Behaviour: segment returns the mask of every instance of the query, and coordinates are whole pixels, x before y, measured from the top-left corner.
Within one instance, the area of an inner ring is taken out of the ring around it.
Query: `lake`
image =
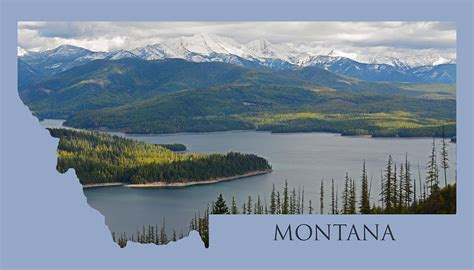
[[[307,133],[273,134],[267,132],[245,131],[232,131],[230,132],[173,134],[169,135],[132,135],[110,132],[117,135],[150,143],[166,144],[171,143],[181,143],[187,146],[189,152],[205,153],[234,151],[255,154],[267,159],[273,167],[273,173],[213,184],[174,188],[149,188],[103,187],[83,190],[89,204],[105,216],[105,221],[111,231],[134,233],[144,225],[161,224],[165,217],[167,229],[175,228],[178,234],[182,231],[187,235],[190,221],[199,209],[202,213],[210,202],[216,199],[221,193],[229,204],[234,195],[240,208],[250,194],[254,198],[258,195],[266,197],[268,203],[273,183],[280,191],[287,179],[290,188],[304,187],[306,201],[312,199],[314,209],[319,210],[319,194],[320,182],[323,178],[325,182],[326,205],[325,212],[329,211],[330,182],[332,178],[341,193],[346,172],[356,180],[358,196],[360,191],[360,180],[363,160],[365,159],[369,177],[372,181],[371,190],[371,201],[378,204],[380,188],[380,174],[390,154],[396,163],[404,162],[406,152],[412,167],[412,176],[416,178],[419,189],[418,170],[419,165],[423,183],[425,176],[425,167],[431,150],[432,138],[386,138],[350,137],[327,133]],[[453,182],[455,176],[456,144],[449,142],[448,149],[450,164],[448,171],[448,182]],[[61,127],[62,120],[46,120],[40,123],[45,127]],[[442,139],[436,139],[439,154]],[[444,176],[439,180],[444,186]]]

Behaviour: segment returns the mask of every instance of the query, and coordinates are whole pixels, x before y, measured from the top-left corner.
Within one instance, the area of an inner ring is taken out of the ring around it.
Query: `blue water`
[[[142,188],[108,187],[83,190],[90,205],[104,214],[107,224],[112,231],[133,233],[144,224],[161,224],[165,217],[167,229],[175,229],[178,233],[182,230],[186,235],[190,221],[196,212],[205,210],[208,204],[221,193],[229,204],[234,195],[240,207],[250,194],[254,199],[258,194],[269,201],[269,194],[274,183],[281,191],[286,179],[291,187],[304,187],[306,201],[312,199],[314,209],[319,209],[319,196],[320,180],[325,180],[326,205],[325,214],[329,209],[330,182],[333,178],[341,193],[346,172],[355,179],[359,192],[362,163],[365,158],[369,177],[372,181],[371,190],[371,201],[378,204],[380,187],[380,175],[389,154],[397,163],[404,162],[406,152],[412,167],[412,175],[416,178],[418,187],[418,164],[423,182],[425,177],[425,167],[431,150],[432,138],[388,138],[348,137],[327,133],[307,133],[273,134],[266,132],[243,131],[213,133],[158,135],[127,135],[120,133],[113,134],[151,143],[181,143],[186,145],[189,152],[207,153],[236,151],[256,154],[265,158],[270,162],[274,169],[273,173],[213,184],[176,188]],[[450,183],[454,181],[456,144],[448,143],[450,166],[447,173]],[[55,120],[47,120],[42,126],[60,127],[63,122]],[[441,139],[436,139],[438,150],[441,145]],[[443,186],[444,177],[440,179]]]

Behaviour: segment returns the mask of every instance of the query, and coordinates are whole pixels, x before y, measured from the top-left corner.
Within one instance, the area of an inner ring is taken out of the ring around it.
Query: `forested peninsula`
[[[183,186],[195,184],[211,183],[271,172],[271,166],[266,159],[255,155],[232,152],[224,154],[195,154],[174,152],[161,145],[146,143],[103,133],[65,129],[48,129],[51,135],[59,139],[57,171],[64,173],[70,168],[74,168],[81,184],[85,187],[107,186],[114,185],[130,185],[135,187],[144,186]],[[176,149],[181,150],[182,146]]]

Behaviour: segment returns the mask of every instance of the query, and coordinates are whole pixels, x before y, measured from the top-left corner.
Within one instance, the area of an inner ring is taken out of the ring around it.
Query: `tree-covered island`
[[[85,187],[90,187],[104,185],[128,185],[136,187],[145,186],[167,186],[171,185],[180,186],[209,183],[233,179],[271,172],[272,168],[266,159],[252,154],[245,154],[232,152],[224,154],[203,154],[179,153],[169,150],[166,146],[141,142],[117,136],[95,132],[64,129],[49,129],[52,136],[59,139],[57,171],[64,173],[70,168],[74,168],[81,184]],[[172,146],[180,151],[183,147]]]

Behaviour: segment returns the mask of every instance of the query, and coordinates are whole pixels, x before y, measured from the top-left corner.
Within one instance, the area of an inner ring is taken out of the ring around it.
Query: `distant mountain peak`
[[[352,59],[357,61],[359,57],[356,53],[349,53],[334,49],[332,49],[327,55],[327,56],[336,57],[342,57]]]
[[[108,55],[107,58],[110,60],[116,60],[126,58],[139,58],[138,56],[133,53],[129,51],[123,50],[117,50],[119,51],[115,51]]]
[[[49,51],[52,55],[68,55],[78,53],[89,52],[93,52],[91,51],[77,46],[71,45],[65,44],[67,45],[61,45]]]
[[[305,65],[312,62],[315,58],[319,57],[319,60],[325,59],[333,61],[337,58],[345,58],[367,64],[383,64],[401,68],[412,68],[422,66],[433,66],[443,64],[453,64],[456,60],[446,58],[434,53],[419,55],[399,57],[399,58],[388,55],[362,55],[352,52],[343,51],[332,47],[327,53],[322,53],[323,49],[318,49],[319,52],[313,48],[313,43],[306,44],[282,43],[274,43],[265,39],[259,39],[251,41],[245,44],[237,41],[231,38],[211,33],[204,32],[193,35],[164,39],[157,43],[140,47],[130,50],[128,56],[132,57],[135,56],[148,60],[154,60],[166,58],[181,58],[190,61],[214,61],[209,58],[219,61],[224,60],[214,57],[218,54],[227,59],[237,57],[251,61],[257,61],[263,63],[276,60],[288,62],[291,65]],[[54,53],[60,55],[67,55],[78,54],[86,52],[91,53],[95,53],[88,50],[72,45],[62,45],[54,49],[42,52]],[[19,56],[25,56],[24,51],[19,51]],[[318,56],[328,56],[333,58],[324,58]]]
[[[262,38],[245,43],[239,42],[229,37],[204,32],[191,35],[164,39],[154,44],[147,45],[130,50],[121,50],[109,52],[95,52],[72,45],[62,45],[56,48],[41,52],[30,52],[19,47],[18,54],[24,61],[32,66],[41,65],[40,69],[47,68],[46,73],[54,73],[63,71],[75,66],[99,59],[115,60],[125,58],[138,58],[146,60],[157,60],[171,58],[177,58],[195,62],[222,62],[252,67],[268,67],[272,69],[281,70],[299,66],[315,66],[341,74],[366,80],[374,80],[419,81],[421,72],[417,69],[418,75],[412,74],[413,69],[425,67],[429,70],[441,64],[455,64],[456,59],[448,59],[438,54],[434,53],[410,56],[394,57],[389,51],[387,55],[365,55],[353,52],[344,51],[336,48],[326,49],[314,43],[277,43]],[[445,75],[443,78],[454,78]]]
[[[25,56],[31,53],[30,52],[30,51],[27,50],[19,46],[17,46],[17,56]]]

